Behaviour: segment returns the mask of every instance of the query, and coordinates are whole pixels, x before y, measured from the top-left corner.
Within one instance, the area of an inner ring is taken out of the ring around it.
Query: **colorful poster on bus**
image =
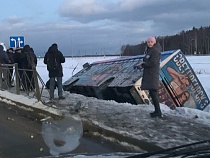
[[[172,109],[172,110],[176,108],[176,104],[171,95],[166,87],[166,84],[161,80],[160,79],[158,92],[159,102],[166,105],[171,109]]]
[[[161,66],[160,77],[163,83],[165,84],[168,91],[173,99],[176,106],[185,107],[195,108],[201,110],[205,109],[205,108],[210,102],[208,97],[204,89],[185,56],[180,50],[178,50],[175,52],[163,61],[161,62]]]

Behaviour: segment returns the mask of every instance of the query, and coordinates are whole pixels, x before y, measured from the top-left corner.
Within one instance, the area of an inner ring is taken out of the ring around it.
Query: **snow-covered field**
[[[91,63],[97,61],[113,59],[113,58],[117,58],[119,56],[106,56],[102,57],[80,57],[74,58],[76,57],[70,58],[72,57],[66,58],[66,62],[62,64],[63,66],[63,71],[64,75],[63,78],[63,82],[67,80],[73,75],[79,71],[83,68],[83,64],[88,63],[86,62]],[[48,70],[47,72],[46,66],[43,62],[43,58],[39,58],[38,60],[37,69],[38,72],[45,83],[49,79],[48,74]]]
[[[210,79],[210,56],[187,56],[187,58],[193,69],[198,77],[204,88],[209,98],[210,94],[210,87],[208,83],[208,79]],[[120,56],[105,56],[101,57],[86,57],[70,58],[72,57],[66,58],[66,62],[63,65],[63,73],[64,71],[63,82],[64,82],[67,80],[73,75],[82,69],[84,67],[82,67],[86,62],[91,63],[97,61],[107,60],[117,58]],[[47,72],[46,66],[43,62],[43,58],[38,59],[38,63],[37,70],[41,77],[45,83],[49,79],[48,74],[48,70]]]

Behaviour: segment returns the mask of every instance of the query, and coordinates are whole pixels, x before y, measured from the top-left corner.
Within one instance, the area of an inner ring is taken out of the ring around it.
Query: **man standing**
[[[22,64],[22,66],[24,70],[25,71],[27,76],[23,76],[23,80],[22,83],[23,81],[24,90],[27,91],[33,91],[35,88],[34,80],[33,75],[33,68],[35,68],[37,64],[37,58],[33,50],[29,45],[25,45],[22,50],[21,56],[20,56]]]
[[[14,57],[13,48],[9,48],[8,50],[7,48],[7,54],[9,58],[9,64],[14,64]],[[9,68],[8,83],[9,87],[12,87],[12,82],[13,70],[13,66],[9,66],[8,68]]]
[[[8,82],[7,84],[8,79],[8,75],[7,70],[8,72],[8,67],[3,64],[8,64],[9,62],[9,58],[7,54],[4,50],[4,48],[1,44],[0,46],[0,68],[1,66],[3,76],[0,76],[1,77],[2,77],[3,82],[4,80],[5,86],[8,86]]]
[[[18,67],[18,80],[20,86],[23,79],[23,63],[21,59],[22,49],[23,48],[17,48],[15,49],[14,58],[14,63],[16,63]]]
[[[65,62],[65,59],[63,55],[58,49],[58,47],[56,43],[55,43],[50,46],[46,54],[45,55],[44,60],[44,64],[47,64],[47,70],[49,71],[50,85],[50,100],[53,100],[54,98],[54,92],[55,78],[57,79],[58,89],[58,95],[59,99],[65,99],[64,95],[63,97],[62,83],[63,71],[62,64],[60,64]]]

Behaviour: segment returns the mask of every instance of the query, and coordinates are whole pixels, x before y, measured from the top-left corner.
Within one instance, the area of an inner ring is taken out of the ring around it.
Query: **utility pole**
[[[162,39],[162,46],[163,48],[162,48],[164,52],[164,37]]]
[[[191,44],[190,42],[191,49],[190,53],[191,51],[191,55],[196,55],[197,53],[195,43],[196,43],[195,40],[196,39],[191,39]],[[194,52],[194,48],[195,46],[195,50]],[[194,43],[194,46],[193,44]],[[193,41],[194,41],[194,42],[193,42]]]
[[[210,54],[209,51],[209,37],[207,36],[206,35],[207,39],[207,54]]]
[[[194,39],[195,44],[194,42],[195,48],[195,53],[197,54],[198,53],[197,50],[197,32],[195,32],[195,41]]]
[[[72,41],[73,33],[70,33],[70,40],[71,52],[71,56],[73,59],[73,46]]]

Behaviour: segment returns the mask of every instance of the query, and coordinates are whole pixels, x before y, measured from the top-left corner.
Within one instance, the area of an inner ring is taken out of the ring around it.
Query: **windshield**
[[[209,157],[210,121],[210,86],[209,82],[210,74],[210,27],[208,23],[210,18],[210,0],[196,1],[189,1],[119,0],[61,0],[11,1],[3,0],[1,4],[0,29],[0,45],[5,49],[0,51],[0,158],[52,158],[59,157],[82,158],[110,158],[145,157],[172,157],[203,156]],[[146,44],[152,41],[152,45]]]

